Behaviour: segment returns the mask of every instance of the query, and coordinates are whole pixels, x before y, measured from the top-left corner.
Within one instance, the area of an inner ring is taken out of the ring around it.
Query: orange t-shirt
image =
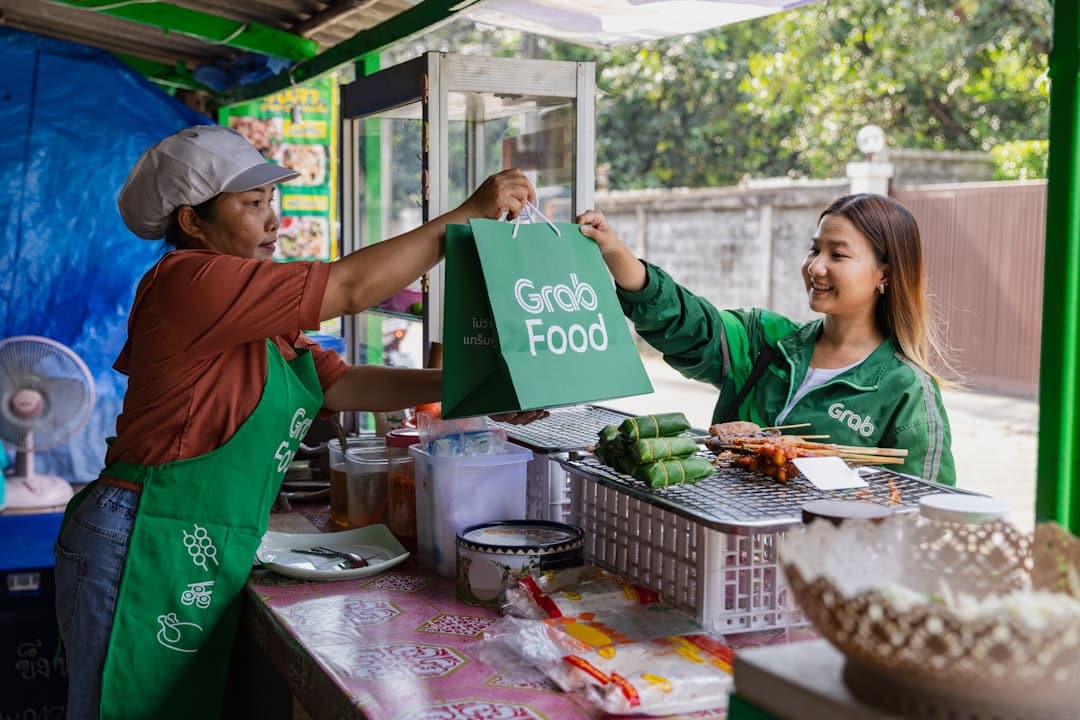
[[[108,453],[106,463],[122,460],[143,465],[162,464],[205,454],[223,445],[252,413],[261,398],[268,368],[266,340],[271,338],[287,360],[296,356],[293,346],[310,349],[324,391],[341,378],[348,366],[336,352],[325,351],[301,333],[302,329],[318,327],[320,309],[331,265],[320,262],[281,263],[243,258],[202,250],[186,250],[168,253],[141,279],[128,323],[128,339],[113,368],[129,377],[122,412],[117,419],[117,438]]]

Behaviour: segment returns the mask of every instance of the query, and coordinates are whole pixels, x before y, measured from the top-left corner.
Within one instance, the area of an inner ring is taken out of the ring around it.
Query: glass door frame
[[[422,168],[422,216],[424,223],[448,211],[449,173],[449,126],[448,109],[450,92],[487,93],[568,99],[574,105],[575,137],[571,199],[573,215],[594,205],[595,185],[595,63],[473,56],[431,51],[419,57],[356,79],[340,87],[342,199],[342,255],[360,249],[364,219],[360,209],[361,186],[372,181],[365,177],[359,161],[362,122],[416,103],[420,103],[423,135]],[[440,261],[423,279],[423,352],[426,365],[431,342],[441,342],[443,334],[444,263]],[[356,362],[358,323],[354,315],[343,320],[347,359],[351,364]],[[477,175],[472,162],[470,176]]]

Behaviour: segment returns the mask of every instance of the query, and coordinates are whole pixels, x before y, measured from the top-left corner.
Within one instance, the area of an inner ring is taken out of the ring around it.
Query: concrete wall
[[[988,153],[975,151],[885,150],[878,159],[893,164],[892,186],[896,188],[932,184],[967,182],[980,182],[992,180],[995,166],[992,156]]]
[[[799,270],[821,211],[834,199],[848,192],[849,184],[847,180],[795,181],[783,179],[749,183],[735,188],[649,191],[620,191],[596,194],[596,206],[605,212],[623,241],[641,257],[664,268],[680,283],[720,307],[769,307],[796,319],[812,319]]]
[[[737,187],[693,189],[597,192],[595,205],[606,213],[623,241],[640,256],[666,269],[677,281],[720,308],[768,307],[799,321],[816,317],[809,309],[800,269],[821,212],[833,199],[851,192],[851,179],[811,181],[779,178],[747,182]],[[987,152],[888,150],[876,159],[893,164],[892,187],[948,182],[972,182],[991,178],[994,164]]]

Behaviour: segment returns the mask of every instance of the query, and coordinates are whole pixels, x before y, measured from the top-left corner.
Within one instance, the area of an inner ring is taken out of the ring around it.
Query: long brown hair
[[[845,196],[834,201],[819,215],[819,222],[825,215],[837,215],[846,218],[869,240],[880,263],[888,266],[886,293],[879,296],[875,308],[875,320],[883,333],[894,338],[905,356],[935,379],[940,386],[948,386],[955,383],[942,377],[934,365],[960,377],[950,360],[948,348],[938,336],[928,306],[919,228],[912,214],[897,201],[880,195],[865,193]]]

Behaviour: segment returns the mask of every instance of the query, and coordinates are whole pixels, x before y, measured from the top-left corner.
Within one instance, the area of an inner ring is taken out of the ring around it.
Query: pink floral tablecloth
[[[265,569],[255,569],[247,586],[252,610],[245,619],[255,645],[266,654],[313,720],[368,718],[372,720],[574,720],[603,717],[561,691],[539,673],[512,672],[484,664],[476,658],[483,631],[498,618],[497,611],[457,602],[453,582],[438,577],[411,560],[387,572],[370,578],[335,582],[310,582],[285,578]],[[781,631],[731,638],[736,646],[770,644],[794,638]],[[713,711],[684,717],[723,719],[726,713]]]

